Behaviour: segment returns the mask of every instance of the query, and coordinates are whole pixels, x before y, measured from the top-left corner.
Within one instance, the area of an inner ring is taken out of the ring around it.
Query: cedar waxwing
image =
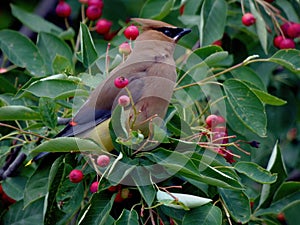
[[[109,124],[111,115],[118,101],[119,96],[124,95],[128,95],[127,90],[130,92],[137,114],[133,115],[132,105],[126,107],[126,114],[133,125],[131,129],[138,130],[147,135],[147,130],[150,125],[146,122],[156,116],[164,119],[174,88],[177,77],[176,68],[173,56],[176,42],[183,36],[191,31],[190,29],[179,28],[164,22],[147,19],[136,18],[132,20],[142,25],[143,32],[135,39],[132,51],[124,62],[111,71],[108,77],[96,87],[87,100],[68,124],[56,137],[71,136],[90,138],[101,144],[107,151],[111,151],[113,147],[109,131]],[[114,84],[114,80],[119,77],[127,78],[129,82],[126,88],[128,90],[117,88]],[[41,153],[32,159],[35,161],[48,153]]]

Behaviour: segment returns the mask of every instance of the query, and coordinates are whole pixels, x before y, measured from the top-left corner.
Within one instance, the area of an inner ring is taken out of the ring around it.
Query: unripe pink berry
[[[108,20],[104,19],[99,19],[96,24],[96,32],[100,34],[104,34],[108,33],[112,25],[112,22]]]
[[[123,95],[121,96],[120,96],[118,100],[118,104],[124,107],[128,106],[130,103],[130,99],[127,95]]]
[[[92,183],[90,187],[90,191],[93,193],[96,193],[98,191],[98,187],[99,183],[100,182],[96,181]]]
[[[69,175],[69,180],[73,183],[77,183],[81,182],[84,176],[82,171],[77,169],[75,169],[71,171]]]
[[[7,69],[5,68],[0,68],[0,74],[3,73],[7,72]]]
[[[295,43],[292,39],[286,38],[287,39],[283,39],[280,43],[279,48],[282,49],[291,49],[295,48]]]
[[[212,128],[218,125],[226,122],[224,118],[221,116],[216,115],[212,114],[208,116],[205,121],[208,127],[211,128]]]
[[[131,47],[129,43],[127,42],[123,42],[119,47],[119,51],[121,54],[128,55],[131,53]]]
[[[56,7],[56,13],[59,17],[63,17],[65,18],[70,16],[72,10],[71,9],[70,5],[64,1],[59,1],[58,5]]]
[[[274,46],[278,48],[280,48],[280,44],[283,39],[284,41],[284,37],[282,36],[276,36],[273,41]]]
[[[123,88],[127,86],[129,82],[127,78],[120,76],[122,77],[117,77],[114,81],[114,85],[118,88]]]
[[[86,15],[89,20],[95,20],[101,17],[102,13],[102,11],[98,6],[94,5],[91,5],[87,7],[86,11]]]
[[[135,40],[139,34],[139,31],[137,27],[133,25],[131,25],[127,27],[124,31],[124,35],[127,39],[131,40]]]
[[[110,161],[110,160],[109,156],[105,155],[99,155],[97,159],[97,164],[101,167],[105,167],[109,165]]]
[[[256,19],[252,13],[245,13],[242,17],[242,22],[245,26],[249,26],[253,25],[256,21]]]
[[[289,37],[294,38],[300,37],[300,24],[296,23],[293,23],[295,24],[290,25],[287,30],[287,33]]]

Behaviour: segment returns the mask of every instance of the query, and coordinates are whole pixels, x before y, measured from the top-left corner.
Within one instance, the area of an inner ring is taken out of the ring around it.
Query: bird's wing
[[[71,121],[67,124],[65,128],[56,135],[56,137],[67,137],[80,135],[90,130],[111,117],[112,110],[116,107],[117,100],[120,95],[127,94],[124,89],[117,89],[117,92],[111,88],[107,88],[108,84],[104,82],[104,85],[99,85],[94,92],[93,97],[89,98],[87,101],[80,109]],[[131,91],[134,103],[141,97],[144,84],[143,83],[142,79],[138,79],[147,75],[145,72],[137,72],[139,73],[128,74],[129,83],[128,87]],[[113,79],[110,79],[105,82],[113,82]]]

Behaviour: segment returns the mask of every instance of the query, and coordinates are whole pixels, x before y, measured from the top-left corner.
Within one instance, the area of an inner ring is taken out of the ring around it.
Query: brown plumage
[[[137,18],[132,20],[141,25],[143,31],[133,43],[134,47],[127,59],[113,70],[110,74],[91,94],[88,99],[73,118],[72,123],[67,125],[57,136],[75,136],[91,138],[102,143],[105,148],[109,151],[113,149],[109,133],[108,125],[111,114],[117,103],[118,97],[127,93],[125,89],[119,89],[114,86],[114,81],[118,76],[126,77],[129,81],[128,88],[133,98],[135,106],[139,112],[134,125],[133,129],[138,129],[147,134],[148,124],[144,121],[156,115],[162,118],[165,116],[173,91],[177,76],[175,63],[173,58],[173,54],[176,42],[184,35],[191,31],[188,29],[178,28],[172,25],[159,21]],[[127,111],[127,115],[131,118],[134,116],[130,106]]]

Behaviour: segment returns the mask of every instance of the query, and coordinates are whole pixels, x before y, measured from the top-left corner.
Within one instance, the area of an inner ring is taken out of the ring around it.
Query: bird
[[[109,74],[91,93],[89,97],[66,126],[55,137],[72,137],[72,136],[92,139],[101,145],[107,151],[112,151],[114,147],[110,136],[109,127],[112,113],[118,103],[118,98],[123,95],[130,93],[132,102],[131,107],[127,107],[126,114],[133,124],[129,129],[138,130],[147,136],[149,127],[149,121],[154,117],[164,118],[171,99],[177,78],[176,67],[173,55],[176,44],[181,37],[191,32],[190,28],[180,28],[162,21],[142,18],[132,18],[131,20],[135,22],[141,26],[142,33],[135,39],[132,51],[127,57],[125,61],[112,70]],[[120,78],[129,80],[126,88],[120,89],[114,85],[115,79]],[[49,153],[41,152],[31,160],[36,161]],[[133,105],[136,111],[133,111]]]

